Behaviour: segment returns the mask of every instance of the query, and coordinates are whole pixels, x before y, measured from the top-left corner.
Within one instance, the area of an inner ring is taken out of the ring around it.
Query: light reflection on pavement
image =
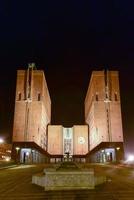
[[[21,165],[11,168],[8,169],[11,170],[22,169],[29,168],[36,167],[36,165]]]

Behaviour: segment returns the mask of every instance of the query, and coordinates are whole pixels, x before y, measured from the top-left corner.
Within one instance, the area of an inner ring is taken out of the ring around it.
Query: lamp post
[[[20,147],[18,147],[14,148],[16,149],[16,162],[19,161],[19,153]]]
[[[1,137],[0,139],[0,159],[2,159],[2,150],[3,152],[2,148],[3,150],[3,145],[1,144],[4,144],[4,141]]]

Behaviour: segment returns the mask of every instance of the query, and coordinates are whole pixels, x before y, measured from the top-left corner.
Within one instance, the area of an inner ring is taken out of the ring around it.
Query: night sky
[[[101,0],[81,1],[77,0],[71,1],[57,1],[53,0],[49,1],[32,1],[2,0],[0,3],[0,134],[5,138],[7,142],[11,141],[13,121],[15,91],[16,73],[16,69],[26,69],[29,62],[35,62],[38,69],[44,69],[52,103],[52,124],[62,124],[65,126],[71,126],[74,124],[84,124],[84,102],[92,70],[101,70],[106,66],[111,70],[119,70],[120,74],[120,85],[122,105],[122,113],[125,144],[127,151],[134,152],[134,62],[134,4],[132,1],[118,0],[107,1]]]

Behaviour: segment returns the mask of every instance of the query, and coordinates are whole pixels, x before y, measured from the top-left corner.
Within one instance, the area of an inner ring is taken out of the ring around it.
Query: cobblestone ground
[[[45,166],[41,165],[36,166],[32,165],[31,166],[25,165],[26,166],[21,166],[13,168],[8,169],[0,170],[0,200],[43,200],[41,199],[48,200],[103,200],[134,200],[134,169],[132,169],[116,166],[94,166],[96,174],[105,174],[107,177],[107,182],[104,184],[98,187],[97,186],[95,190],[83,191],[65,191],[45,192],[44,189],[38,186],[31,184],[31,181],[32,175],[43,170]],[[88,167],[92,167],[93,166],[88,166]]]

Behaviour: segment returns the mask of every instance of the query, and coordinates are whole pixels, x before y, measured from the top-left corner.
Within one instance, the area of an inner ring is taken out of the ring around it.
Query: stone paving
[[[95,170],[96,173],[101,174],[99,173],[108,175],[107,176],[107,183],[97,187],[96,188],[95,190],[75,191],[52,191],[54,192],[49,191],[45,192],[44,189],[38,186],[34,185],[31,184],[31,179],[33,174],[37,173],[43,170],[45,166],[41,165],[36,166],[32,165],[29,166],[27,165],[24,166],[21,166],[13,168],[0,170],[0,200],[43,200],[41,199],[48,200],[103,200],[134,200],[134,169],[130,169],[122,167],[112,166],[94,166]]]

